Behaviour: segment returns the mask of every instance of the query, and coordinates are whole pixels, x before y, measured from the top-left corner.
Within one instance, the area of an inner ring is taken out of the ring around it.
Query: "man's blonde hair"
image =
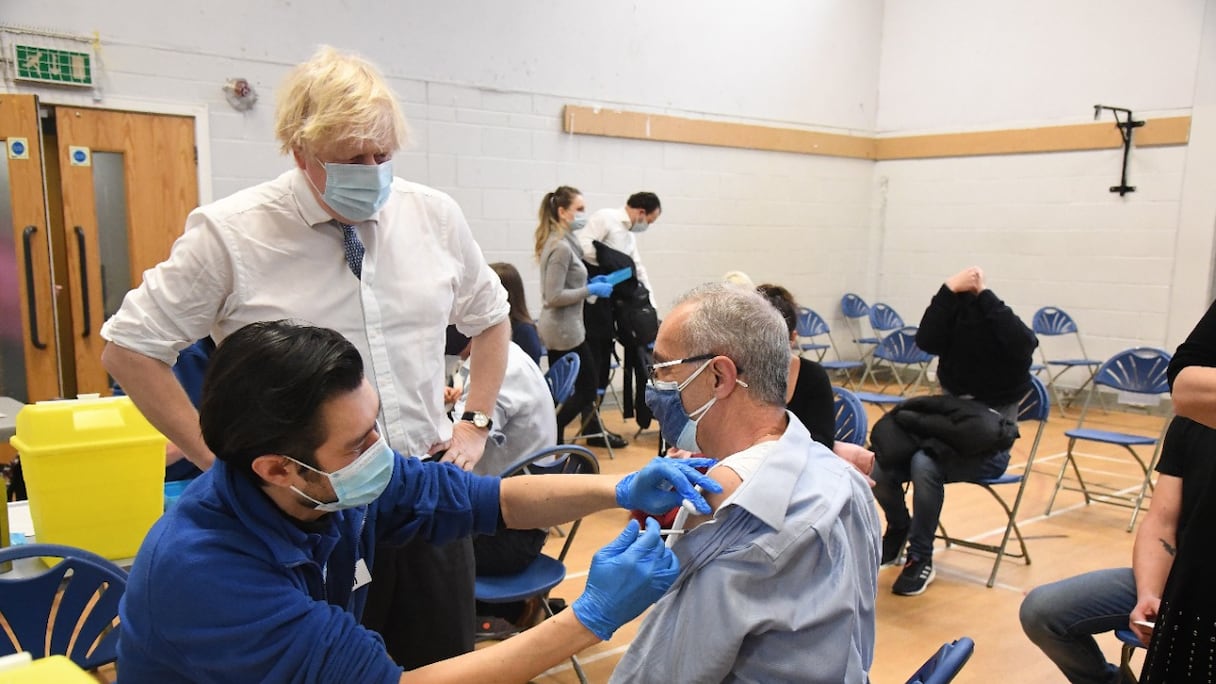
[[[285,154],[297,149],[321,152],[346,142],[373,142],[389,153],[404,147],[408,139],[407,125],[396,99],[381,73],[368,61],[354,54],[341,52],[329,46],[322,46],[309,60],[295,67],[287,77],[278,92],[275,121],[275,133]]]

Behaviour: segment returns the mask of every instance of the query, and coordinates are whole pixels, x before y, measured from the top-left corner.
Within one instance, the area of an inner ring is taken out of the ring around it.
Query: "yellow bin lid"
[[[87,447],[95,447],[110,444],[129,444],[166,440],[137,409],[128,396],[102,397],[86,395],[74,400],[41,401],[24,407],[17,413],[15,434],[9,443],[20,453]]]
[[[56,655],[39,659],[0,672],[0,684],[96,684],[97,680],[66,657],[61,655]]]

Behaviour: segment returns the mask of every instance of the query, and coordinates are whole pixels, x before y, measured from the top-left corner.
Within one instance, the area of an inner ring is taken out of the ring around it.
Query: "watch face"
[[[473,419],[473,423],[476,427],[481,428],[486,427],[489,423],[489,418],[483,413],[475,413]]]

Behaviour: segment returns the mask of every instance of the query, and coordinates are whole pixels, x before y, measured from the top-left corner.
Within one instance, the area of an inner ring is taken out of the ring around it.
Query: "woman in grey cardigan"
[[[588,273],[582,261],[582,250],[573,233],[586,225],[585,202],[580,192],[573,187],[562,186],[544,196],[539,209],[539,223],[535,233],[535,253],[540,264],[542,292],[542,309],[538,323],[539,336],[547,349],[550,366],[570,351],[576,352],[581,360],[573,394],[561,407],[557,415],[558,443],[564,443],[564,427],[596,400],[596,373],[585,337],[583,318],[583,301],[591,296],[606,297],[611,295],[612,286],[604,282],[588,282]]]

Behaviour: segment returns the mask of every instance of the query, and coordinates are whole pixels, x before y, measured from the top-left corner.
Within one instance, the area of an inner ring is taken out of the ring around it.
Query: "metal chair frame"
[[[1090,358],[1085,350],[1082,338],[1074,319],[1066,312],[1054,306],[1045,306],[1036,311],[1032,319],[1032,330],[1036,335],[1054,337],[1073,335],[1081,356],[1077,358],[1065,358],[1049,359],[1043,345],[1038,346],[1043,368],[1047,375],[1047,384],[1055,396],[1056,404],[1062,411],[1071,405],[1076,396],[1088,390],[1091,394],[1097,389],[1092,381],[1103,361]],[[1073,368],[1080,368],[1088,371],[1088,375],[1077,389],[1075,394],[1065,402],[1058,384],[1059,378]]]
[[[811,340],[816,337],[826,336],[828,340],[828,345],[811,342],[800,342],[799,346],[802,353],[813,350],[817,353],[817,361],[825,370],[843,374],[848,385],[852,388],[858,388],[852,378],[851,371],[860,368],[865,368],[866,364],[861,361],[845,360],[841,358],[830,329],[825,320],[815,311],[806,307],[800,307],[798,311],[798,322],[797,331],[800,338]],[[829,348],[834,353],[836,360],[825,359]]]
[[[1004,510],[1006,525],[999,544],[987,544],[961,538],[951,537],[939,519],[939,533],[937,537],[945,542],[947,548],[953,545],[997,554],[987,582],[987,587],[993,587],[1001,563],[1005,557],[1023,559],[1028,566],[1031,562],[1027,547],[1016,520],[1042,436],[1049,418],[1051,407],[1049,394],[1045,386],[1038,378],[1031,376],[1031,388],[1019,403],[1018,422],[1036,421],[1038,425],[1025,463],[1020,474],[1011,474],[1007,472],[996,478],[964,482],[979,486],[986,490]],[[1001,495],[995,487],[1018,484],[1016,495],[1011,506]],[[1011,534],[1016,536],[1021,553],[1014,553],[1007,550]]]
[[[1169,422],[1169,416],[1165,417],[1161,430],[1156,437],[1133,433],[1084,428],[1084,423],[1095,392],[1089,392],[1076,427],[1064,432],[1069,439],[1064,461],[1057,476],[1054,490],[1044,513],[1049,516],[1059,491],[1063,489],[1082,492],[1086,505],[1096,502],[1131,508],[1132,512],[1127,531],[1131,532],[1145,499],[1149,497],[1153,488],[1152,473],[1160,454],[1161,447]],[[1170,392],[1166,371],[1172,355],[1160,348],[1139,347],[1122,351],[1103,362],[1094,375],[1093,384],[1108,387],[1116,391],[1159,396]],[[1074,450],[1078,441],[1089,441],[1121,447],[1131,455],[1143,474],[1142,481],[1135,496],[1123,494],[1115,488],[1098,483],[1086,484],[1074,455]],[[1064,484],[1065,475],[1070,465],[1077,482],[1076,487]],[[1147,460],[1136,451],[1135,446],[1152,446],[1152,451]],[[1090,491],[1096,487],[1106,491]]]
[[[913,326],[905,326],[888,334],[883,338],[873,353],[875,360],[884,361],[891,372],[894,383],[899,386],[899,397],[907,396],[908,392],[915,387],[921,387],[926,378],[929,365],[934,357],[920,349],[916,344],[915,339],[917,328]],[[918,371],[914,381],[905,385],[896,364],[913,367]],[[880,392],[884,392],[893,383],[889,381],[880,388]]]
[[[530,597],[538,597],[547,616],[552,617],[554,613],[548,602],[549,592],[565,578],[565,559],[581,523],[581,518],[572,523],[557,559],[542,553],[529,567],[514,575],[503,577],[476,577],[475,596],[478,601],[490,603],[512,602]],[[503,470],[500,476],[504,478],[519,475],[548,474],[599,474],[599,464],[594,454],[586,447],[574,445],[558,445],[539,450],[520,459]],[[576,655],[569,657],[573,668],[581,684],[587,684],[587,678]],[[558,456],[559,462],[548,466],[537,466],[535,462]]]

